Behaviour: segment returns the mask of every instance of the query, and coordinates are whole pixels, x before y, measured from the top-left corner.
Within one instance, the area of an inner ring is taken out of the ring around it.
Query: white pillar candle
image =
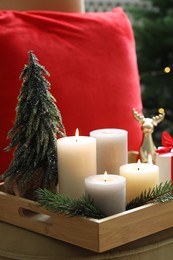
[[[91,136],[96,138],[97,154],[97,173],[100,174],[104,172],[106,170],[108,173],[119,174],[119,167],[124,164],[128,163],[128,152],[127,135],[127,131],[119,129],[113,129],[109,128],[111,129],[101,129],[90,132],[90,136]]]
[[[85,193],[84,184],[84,180],[87,176],[96,174],[96,142],[94,138],[85,136],[72,136],[68,137],[59,138],[57,144],[58,158],[58,164],[59,186],[59,192],[73,198],[77,198],[81,196],[81,195]]]
[[[105,178],[104,174],[99,174],[101,175],[90,176],[86,178],[85,179],[85,194],[90,196],[94,201],[95,206],[108,216],[110,215],[117,214],[117,213],[125,211],[126,203],[126,186],[125,182],[126,182],[125,178],[117,175],[112,174],[108,174],[106,178]]]
[[[159,167],[153,164],[147,163],[129,163],[131,164],[127,164],[120,167],[120,175],[125,177],[126,179],[126,200],[128,204],[132,199],[133,199],[139,196],[144,190],[148,190],[149,188],[153,188],[157,185],[159,184]]]

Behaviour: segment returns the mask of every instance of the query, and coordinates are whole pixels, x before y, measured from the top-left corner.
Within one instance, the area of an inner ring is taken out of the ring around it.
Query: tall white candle
[[[120,175],[125,177],[126,179],[126,199],[127,203],[131,201],[133,199],[137,197],[145,190],[147,190],[154,187],[158,184],[159,184],[159,167],[153,164],[147,163],[129,163],[131,164],[127,164],[120,167]]]
[[[87,176],[96,174],[96,142],[94,138],[90,137],[78,136],[72,136],[70,137],[65,137],[58,139],[57,145],[58,157],[58,163],[59,185],[59,192],[63,194],[67,195],[73,198],[77,198],[81,196],[81,195],[85,193],[84,184],[84,180]]]
[[[128,163],[128,152],[127,135],[127,131],[120,129],[116,129],[110,128],[108,129],[101,129],[90,132],[90,136],[94,137],[96,138],[97,154],[97,173],[100,174],[104,172],[105,170],[109,173],[119,174],[119,167],[124,164]]]
[[[125,211],[126,203],[126,184],[125,186],[126,181],[125,178],[117,175],[112,174],[108,174],[106,178],[105,177],[103,173],[99,175],[92,176],[85,178],[85,194],[90,196],[94,200],[94,204],[105,214],[108,216],[111,215],[116,214],[120,212]]]

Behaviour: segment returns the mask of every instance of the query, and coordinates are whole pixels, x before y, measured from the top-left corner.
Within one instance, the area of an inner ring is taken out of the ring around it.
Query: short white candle
[[[147,163],[129,163],[131,164],[127,164],[120,167],[120,175],[125,177],[126,179],[126,199],[127,203],[131,201],[133,199],[139,196],[144,190],[149,190],[147,189],[152,188],[159,184],[159,167],[153,164]]]
[[[125,211],[126,203],[126,186],[125,182],[126,182],[125,178],[117,175],[112,174],[108,174],[106,179],[104,173],[99,175],[92,176],[85,178],[85,194],[90,196],[93,199],[96,206],[99,209],[105,214],[108,216],[110,215],[117,214],[117,213]]]
[[[119,167],[124,164],[128,163],[128,152],[127,135],[127,131],[119,129],[113,129],[109,128],[111,129],[101,129],[90,132],[90,136],[91,136],[96,138],[97,154],[97,173],[100,174],[104,172],[106,170],[108,173],[119,174]]]
[[[72,136],[68,137],[59,138],[57,144],[58,158],[58,164],[59,186],[59,192],[73,198],[77,198],[81,196],[81,195],[85,193],[84,184],[84,180],[87,176],[96,174],[96,141],[94,138],[85,136]]]

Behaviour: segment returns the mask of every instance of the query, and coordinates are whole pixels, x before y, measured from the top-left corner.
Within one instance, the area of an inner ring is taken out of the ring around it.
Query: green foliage
[[[146,190],[143,192],[142,192],[140,196],[134,199],[130,202],[127,204],[126,208],[127,210],[135,208],[149,203],[156,203],[156,202],[160,203],[167,202],[173,200],[173,185],[172,181],[167,181],[169,182],[162,183],[158,185],[152,189]]]
[[[138,6],[131,5],[127,7],[124,7],[132,22],[136,43],[138,64],[141,84],[143,105],[146,113],[150,114],[155,114],[159,107],[163,107],[166,112],[166,116],[165,121],[161,124],[159,126],[154,133],[154,137],[156,145],[160,145],[161,133],[163,130],[167,131],[171,134],[173,134],[173,128],[172,124],[173,120],[173,104],[172,100],[173,92],[173,38],[172,30],[173,26],[173,0],[141,0]],[[164,67],[170,67],[171,69],[170,73],[164,73]],[[160,134],[157,134],[159,130]]]
[[[54,193],[45,189],[40,189],[36,191],[36,200],[39,206],[45,207],[48,210],[59,213],[64,213],[71,216],[80,216],[99,219],[106,217],[100,210],[95,207],[93,199],[87,196],[83,196],[78,199],[72,199],[64,195],[58,193]],[[168,202],[173,200],[173,185],[172,181],[167,181],[169,182],[162,183],[153,188],[146,191],[142,192],[140,196],[134,199],[126,205],[126,210],[131,209],[151,203],[161,203]]]
[[[41,187],[47,187],[52,184],[56,184],[58,180],[57,167],[57,139],[56,141],[57,134],[60,136],[65,136],[65,131],[60,113],[60,112],[55,104],[55,100],[49,91],[50,84],[43,75],[48,76],[49,74],[44,67],[39,64],[37,58],[31,50],[29,53],[29,61],[27,66],[26,64],[19,78],[24,80],[22,86],[18,99],[18,104],[16,110],[16,117],[14,125],[8,134],[8,138],[11,138],[10,145],[5,149],[8,151],[14,147],[14,157],[9,167],[3,176],[4,180],[8,177],[15,176],[18,181],[23,188],[35,179],[35,182],[40,182]]]
[[[42,206],[51,211],[60,213],[64,213],[71,216],[84,216],[86,217],[100,219],[105,217],[105,216],[100,210],[96,208],[93,201],[90,197],[86,196],[83,196],[78,199],[72,199],[64,195],[58,193],[54,193],[45,189],[40,189],[36,191],[36,202],[37,200],[39,206]]]

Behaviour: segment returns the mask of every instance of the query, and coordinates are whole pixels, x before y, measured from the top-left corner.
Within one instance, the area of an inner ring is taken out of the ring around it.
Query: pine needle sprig
[[[49,210],[53,212],[64,213],[70,216],[81,216],[91,218],[100,219],[105,217],[107,216],[100,211],[100,210],[95,207],[93,199],[92,199],[88,196],[84,195],[77,199],[73,199],[66,196],[62,194],[56,193],[54,193],[46,189],[38,189],[36,192],[36,200],[38,204],[38,206],[42,206]]]
[[[141,195],[135,198],[126,205],[126,210],[132,209],[137,207],[145,205],[150,203],[154,203],[158,202],[159,203],[168,202],[172,200],[173,200],[173,184],[172,180],[168,181],[164,182],[166,183],[161,183],[152,189],[146,190],[140,194]]]
[[[41,189],[41,188],[36,191],[36,199],[38,206],[41,206],[53,212],[62,213],[66,214],[70,216],[79,216],[91,218],[100,219],[107,216],[99,210],[94,204],[94,200],[88,196],[84,195],[77,199],[73,199],[66,196],[62,194],[52,192],[46,189]],[[168,202],[173,200],[173,184],[172,180],[162,183],[161,183],[153,188],[144,191],[137,197],[127,204],[126,210],[128,210],[145,205],[151,203],[161,203]]]

